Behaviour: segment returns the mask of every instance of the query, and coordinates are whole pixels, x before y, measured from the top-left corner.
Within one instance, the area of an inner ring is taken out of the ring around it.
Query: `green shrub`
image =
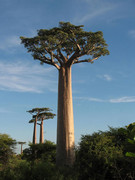
[[[0,134],[0,163],[6,165],[8,162],[9,158],[11,158],[14,153],[14,150],[16,143],[17,142],[8,135],[6,134]]]
[[[129,179],[134,177],[135,171],[133,167],[135,163],[135,160],[125,157],[125,149],[126,151],[125,143],[127,136],[126,132],[125,134],[125,129],[118,129],[110,128],[110,130],[106,132],[100,132],[89,135],[82,136],[81,141],[78,148],[76,158],[76,169],[79,173],[79,175],[78,179],[81,180],[85,179],[89,180],[99,180],[124,179]]]
[[[45,141],[45,143],[41,144],[31,144],[29,145],[30,147],[26,149],[24,149],[23,153],[23,157],[21,158],[26,159],[30,161],[33,161],[39,159],[41,159],[45,161],[55,162],[56,160],[56,146],[53,142],[49,141]]]

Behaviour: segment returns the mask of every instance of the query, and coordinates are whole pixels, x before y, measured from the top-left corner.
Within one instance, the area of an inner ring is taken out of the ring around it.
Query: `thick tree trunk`
[[[36,144],[37,142],[36,133],[37,135],[36,131],[37,121],[37,116],[35,119],[34,125],[33,138],[33,144]]]
[[[59,69],[59,74],[58,93],[58,103],[57,130],[57,147],[56,162],[58,166],[68,165],[71,166],[74,162],[75,157],[74,146],[74,127],[73,112],[72,93],[71,71],[71,67],[61,67],[60,71]]]
[[[44,143],[44,139],[43,130],[43,120],[41,121],[40,130],[40,143]]]
[[[23,144],[21,144],[21,155],[23,153],[23,149],[22,148]]]

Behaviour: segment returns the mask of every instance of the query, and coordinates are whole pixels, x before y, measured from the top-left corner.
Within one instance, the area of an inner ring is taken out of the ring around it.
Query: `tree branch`
[[[64,56],[60,50],[59,48],[58,50],[57,50],[60,55],[62,60],[63,60],[64,63],[67,62],[67,58]]]
[[[52,51],[47,48],[44,49],[48,52],[46,53],[49,53],[51,57],[51,62],[52,60],[53,61],[52,56],[56,58],[62,67],[63,62],[62,64],[62,62],[58,56],[59,55],[54,54]],[[57,66],[58,66],[55,62],[54,64]],[[58,70],[58,67],[57,68]],[[60,70],[60,67],[59,68]],[[53,63],[53,62],[52,62],[52,63]]]
[[[53,59],[54,54],[51,50],[50,52],[46,47],[45,50],[48,51],[46,52],[50,54],[51,59],[45,56],[45,53],[44,53],[38,49],[34,46],[35,50],[35,52],[40,53],[38,54],[42,54],[40,56],[36,54],[33,54],[34,59],[38,59],[43,63],[47,63],[47,64],[55,66],[58,70],[60,69],[59,65],[55,63]]]
[[[43,63],[44,63],[55,66],[59,71],[60,67],[60,66],[54,62],[51,62],[50,58],[49,61],[47,58],[46,60],[41,58],[42,57],[38,57],[39,60]]]
[[[71,65],[75,59],[80,57],[79,52],[81,51],[77,49],[73,55],[71,56],[67,62],[67,65]]]
[[[79,61],[75,59],[78,59],[82,56],[88,54],[95,49],[101,47],[99,46],[95,47],[95,45],[92,47],[93,48],[87,51],[85,50],[81,51],[81,48],[79,44],[76,44],[78,48],[76,52],[71,56],[68,62],[69,65],[83,62],[92,62],[97,59],[99,58],[95,58],[91,60],[87,59],[89,60],[83,60]]]
[[[87,54],[89,54],[89,53],[97,48],[100,48],[102,46],[96,46],[94,45],[92,49],[88,50]]]
[[[92,64],[93,61],[98,59],[98,57],[95,57],[97,58],[83,60],[77,61],[79,60],[74,61],[73,64],[75,64],[85,62],[91,62]]]

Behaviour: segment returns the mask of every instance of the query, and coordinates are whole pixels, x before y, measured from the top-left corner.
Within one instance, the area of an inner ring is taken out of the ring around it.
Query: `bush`
[[[86,179],[95,180],[99,180],[124,179],[128,179],[126,180],[133,178],[135,171],[133,167],[135,162],[135,160],[125,157],[125,153],[124,151],[126,150],[125,145],[124,147],[127,136],[125,133],[125,129],[117,129],[109,128],[111,129],[107,132],[100,132],[89,135],[82,136],[77,152],[76,161],[76,168],[79,173],[79,175],[78,179],[81,180]]]
[[[29,145],[30,147],[26,149],[24,149],[22,158],[27,160],[29,161],[33,161],[39,159],[41,159],[45,161],[55,162],[56,160],[56,146],[53,142],[49,141],[45,141],[45,143],[43,144],[31,144]]]
[[[7,164],[9,159],[13,156],[14,152],[15,144],[16,146],[16,141],[9,136],[10,135],[4,134],[0,134],[0,164],[6,165]]]
[[[0,147],[2,147],[2,143],[6,143],[7,151],[4,151],[9,155],[5,164],[2,163],[3,161],[0,162],[0,180],[62,180],[123,180],[131,180],[135,179],[135,171],[134,166],[135,162],[135,158],[125,156],[126,152],[133,152],[135,143],[129,143],[129,139],[130,140],[134,141],[134,134],[135,130],[133,124],[124,128],[110,128],[109,131],[104,132],[100,131],[91,135],[86,135],[82,136],[79,146],[76,150],[76,160],[74,165],[72,168],[68,167],[64,167],[58,168],[56,165],[56,145],[48,140],[43,144],[37,144],[35,145],[31,144],[29,148],[25,149],[23,155],[17,155],[13,154],[14,140],[11,139],[11,143],[8,144],[9,141],[3,139],[10,139],[10,136],[1,136]],[[1,154],[1,159],[6,157]],[[3,149],[1,149],[1,152],[4,152]]]

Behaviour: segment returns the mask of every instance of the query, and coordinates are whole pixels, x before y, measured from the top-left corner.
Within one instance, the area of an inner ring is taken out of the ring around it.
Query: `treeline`
[[[82,135],[79,145],[75,148],[76,154],[76,160],[73,167],[67,167],[57,168],[56,163],[56,146],[53,142],[45,141],[44,144],[30,144],[28,148],[24,149],[23,154],[17,155],[13,152],[16,145],[16,141],[9,136],[5,134],[0,134],[0,180],[49,180],[114,180],[112,179],[121,180],[135,180],[135,139],[134,141],[135,133],[135,125],[134,123],[122,128],[109,128],[109,130],[104,132],[102,131],[97,132],[90,135]]]

